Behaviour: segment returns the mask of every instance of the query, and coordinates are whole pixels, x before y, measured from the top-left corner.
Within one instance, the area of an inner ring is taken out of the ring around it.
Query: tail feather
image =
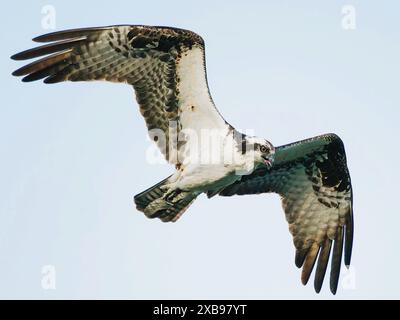
[[[172,176],[170,176],[155,185],[136,195],[135,194],[134,200],[136,207],[139,211],[144,211],[147,206],[152,202],[158,199],[164,195],[165,191],[162,190],[161,187],[166,184],[171,177]]]
[[[142,192],[134,197],[136,208],[141,211],[149,218],[158,218],[165,222],[174,222],[178,220],[196,198],[198,194],[196,194],[189,192],[179,192],[174,199],[165,199],[165,194],[169,191],[161,188],[168,183],[170,176],[150,188]]]
[[[191,196],[179,201],[172,206],[167,209],[164,209],[155,211],[155,214],[151,215],[152,216],[146,215],[150,218],[156,218],[156,217],[160,219],[164,222],[175,222],[179,219],[192,203],[196,197],[197,196]]]

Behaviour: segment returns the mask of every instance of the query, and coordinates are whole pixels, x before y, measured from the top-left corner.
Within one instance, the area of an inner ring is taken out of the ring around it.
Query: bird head
[[[262,138],[254,137],[247,137],[247,143],[251,146],[252,154],[253,158],[254,156],[254,162],[258,165],[263,165],[269,167],[271,167],[273,163],[274,159],[275,151],[275,147],[268,141]]]

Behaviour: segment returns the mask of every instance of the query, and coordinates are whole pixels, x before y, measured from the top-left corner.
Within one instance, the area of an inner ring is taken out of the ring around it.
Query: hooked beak
[[[264,162],[264,163],[268,168],[272,167],[273,162],[273,160],[274,162],[273,155],[267,156],[262,155],[261,157],[263,158]]]

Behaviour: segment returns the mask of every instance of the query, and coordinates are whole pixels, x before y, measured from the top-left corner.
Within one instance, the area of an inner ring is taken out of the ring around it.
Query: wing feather
[[[271,169],[264,168],[255,170],[251,175],[244,176],[238,181],[222,190],[219,195],[225,196],[266,193],[264,192],[275,192],[281,195],[282,203],[296,250],[295,262],[296,266],[303,269],[301,278],[303,283],[307,283],[318,256],[314,285],[316,292],[320,291],[324,279],[333,241],[330,279],[332,292],[336,294],[344,241],[344,261],[346,265],[350,264],[353,239],[353,223],[352,192],[350,176],[348,171],[344,147],[340,138],[333,134],[327,134],[276,148],[275,161]]]
[[[67,49],[70,50],[75,46],[79,45],[87,39],[86,37],[78,37],[80,38],[70,39],[65,40],[55,43],[53,43],[26,50],[11,56],[11,59],[16,60],[23,60],[35,58],[49,54],[62,51]],[[20,75],[14,73],[12,75]]]
[[[352,202],[348,213],[348,214],[345,227],[345,252],[344,259],[346,267],[350,266],[351,260],[353,242],[353,238],[354,230],[353,232],[354,224],[353,217]]]
[[[342,253],[343,249],[343,227],[339,227],[337,231],[335,242],[333,249],[331,265],[330,285],[331,293],[336,294],[339,278],[341,266]]]
[[[316,292],[319,293],[321,289],[325,275],[329,259],[331,248],[332,240],[327,238],[325,242],[321,248],[321,251],[319,255],[316,272],[314,282],[314,287]]]
[[[320,248],[319,247],[317,243],[313,243],[305,259],[302,271],[301,278],[303,285],[306,285],[308,281],[314,266]]]
[[[24,76],[23,81],[28,82],[43,79],[45,83],[56,83],[64,81],[80,81],[103,80],[130,84],[134,87],[138,103],[151,137],[157,144],[169,162],[178,163],[185,159],[178,159],[179,144],[177,142],[180,132],[186,129],[198,130],[202,128],[227,128],[227,124],[215,108],[209,93],[205,69],[204,40],[194,32],[176,28],[126,25],[115,26],[75,29],[56,32],[36,37],[34,41],[47,44],[15,54],[11,58],[15,60],[23,60],[44,57],[13,72],[14,76]],[[183,158],[184,151],[179,154]]]
[[[11,73],[15,76],[31,75],[31,74],[39,72],[48,69],[48,67],[52,67],[58,64],[58,62],[65,61],[63,60],[68,59],[71,55],[72,49],[68,49],[61,51],[49,56],[33,62],[20,68]]]
[[[308,253],[309,249],[310,248],[306,248],[304,249],[300,249],[296,250],[295,263],[295,265],[299,268],[301,268],[303,265]]]

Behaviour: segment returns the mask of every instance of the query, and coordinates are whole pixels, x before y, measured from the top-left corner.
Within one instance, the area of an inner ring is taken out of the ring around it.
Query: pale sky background
[[[280,298],[311,299],[400,298],[400,276],[399,238],[400,211],[397,204],[399,193],[399,91],[400,58],[399,19],[400,3],[395,1],[276,1],[162,1],[99,1],[52,1],[8,2],[2,5],[0,34],[2,46],[0,62],[1,68],[0,151],[0,298],[36,298],[40,299],[81,298],[185,299],[202,298],[266,299]],[[294,249],[278,196],[270,195],[207,199],[202,195],[176,224],[169,224],[147,219],[134,208],[133,196],[169,175],[174,169],[167,165],[151,165],[146,161],[145,152],[150,143],[131,88],[127,86],[100,82],[45,85],[40,82],[23,84],[10,73],[23,64],[8,59],[13,54],[33,46],[32,37],[52,31],[41,27],[43,5],[53,5],[56,10],[56,29],[123,24],[163,25],[187,28],[200,34],[205,39],[209,82],[213,98],[224,117],[238,129],[250,129],[278,145],[329,132],[338,133],[345,143],[354,192],[355,237],[352,263],[355,268],[350,276],[342,266],[342,277],[355,286],[340,285],[336,297],[331,296],[326,278],[320,296],[314,293],[313,280],[304,288],[300,281],[300,270],[294,266]],[[353,5],[356,10],[356,30],[344,30],[341,25],[342,5]],[[43,290],[41,268],[52,264],[56,271],[56,290]]]

